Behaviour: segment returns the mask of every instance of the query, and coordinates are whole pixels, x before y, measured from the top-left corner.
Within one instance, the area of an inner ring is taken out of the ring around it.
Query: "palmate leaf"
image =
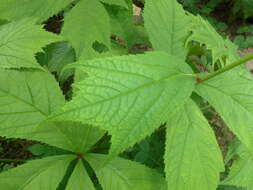
[[[64,20],[64,25],[62,31],[62,35],[66,37],[67,40],[71,43],[75,50],[78,58],[81,56],[84,58],[88,58],[96,56],[95,51],[92,47],[94,42],[104,43],[109,49],[110,45],[110,28],[109,17],[105,9],[101,3],[97,0],[81,0],[66,16]]]
[[[59,12],[70,4],[74,0],[21,0],[0,0],[0,18],[13,21],[14,20],[19,20],[20,18],[31,17],[36,18],[36,22],[41,22],[46,20],[50,17]]]
[[[174,113],[168,121],[167,124],[166,147],[165,160],[166,169],[165,170],[167,178],[168,186],[169,187],[174,190],[216,190],[219,180],[219,173],[223,171],[224,169],[222,156],[217,143],[213,132],[207,121],[202,114],[200,110],[191,99],[187,103]]]
[[[42,47],[53,42],[63,40],[58,36],[43,30],[41,26],[34,24],[34,20],[30,19],[24,19],[22,20],[3,25],[0,29],[0,68],[21,68],[25,67],[28,68],[41,68],[39,64],[36,61],[34,54],[40,51],[42,51]]]
[[[100,154],[89,154],[85,157],[94,170],[103,189],[104,190],[114,190],[118,189],[123,190],[165,190],[166,185],[164,180],[162,176],[158,174],[155,170],[150,169],[145,166],[135,162],[126,160],[121,158],[117,158],[113,160],[105,166],[102,165],[108,160],[107,156]]]
[[[32,71],[26,71],[4,70],[0,70],[0,136],[6,136],[10,138],[13,137],[19,138],[25,137],[29,133],[42,121],[55,110],[60,108],[64,103],[64,98],[54,78],[51,74],[46,72]]]
[[[78,123],[67,122],[60,126],[62,131],[67,131],[60,135],[59,133],[52,125],[47,128],[53,127],[55,129],[51,129],[51,135],[56,139],[52,140],[45,138],[45,136],[52,137],[46,132],[40,131],[36,137],[41,136],[41,141],[44,138],[46,143],[53,145],[72,151],[73,155],[65,155],[49,157],[39,160],[31,161],[14,169],[9,170],[0,174],[0,189],[13,190],[19,189],[22,190],[45,190],[43,189],[54,190],[60,185],[60,182],[66,183],[66,189],[69,190],[87,188],[91,190],[94,189],[92,182],[87,173],[88,172],[82,163],[81,159],[78,160],[77,165],[72,165],[74,160],[81,157],[74,154],[82,155],[91,165],[95,172],[98,176],[99,182],[104,188],[109,190],[114,189],[131,190],[140,189],[140,187],[144,190],[160,189],[165,190],[166,185],[164,178],[153,170],[134,162],[118,158],[114,160],[107,165],[104,165],[108,157],[107,155],[93,154],[86,154],[87,146],[91,146],[91,141],[85,146],[84,142],[91,140],[94,144],[98,138],[94,128],[87,128],[84,130],[85,126],[80,127]],[[70,164],[74,167],[72,173],[68,173]],[[73,132],[69,130],[69,126],[73,126],[72,130],[75,131],[75,137],[73,137]],[[69,179],[65,179],[66,174],[71,174]],[[81,151],[83,152],[75,152],[80,150],[79,146],[81,146]],[[88,132],[91,129],[94,131],[93,133]],[[62,181],[63,178],[66,181]],[[65,136],[63,140],[63,135]]]
[[[64,106],[62,110],[53,115],[48,119],[55,120],[67,120],[78,121],[100,127],[108,131],[112,134],[112,139],[111,154],[115,155],[149,135],[167,119],[168,115],[184,102],[191,94],[196,80],[192,76],[192,72],[188,65],[181,60],[162,52],[152,52],[144,55],[115,57],[102,59],[96,59],[78,64],[79,69],[89,74],[88,78],[74,85],[78,89],[77,94],[72,100]]]
[[[150,40],[155,50],[160,50],[165,51],[172,55],[183,58],[185,58],[187,53],[185,46],[185,42],[188,35],[188,29],[190,25],[190,19],[185,13],[181,5],[175,0],[146,0],[145,3],[144,15],[145,23],[145,27],[149,35]]]
[[[18,190],[16,189],[23,190],[56,190],[60,182],[64,176],[68,166],[71,161],[75,159],[74,155],[63,155],[57,156],[49,157],[42,159],[31,161],[26,164],[22,165],[18,167],[7,171],[0,174],[0,189],[9,190]]]
[[[253,91],[252,83],[253,83],[252,77],[245,68],[238,68],[233,70],[232,70],[215,77],[209,80],[199,84],[196,88],[196,92],[208,101],[216,110],[221,116],[228,126],[232,131],[239,139],[249,150],[253,155]]]

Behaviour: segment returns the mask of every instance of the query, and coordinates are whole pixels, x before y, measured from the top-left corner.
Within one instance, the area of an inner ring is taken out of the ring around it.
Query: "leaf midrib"
[[[184,72],[179,74],[172,74],[168,76],[162,78],[158,80],[154,80],[149,83],[146,83],[133,89],[131,89],[127,91],[120,94],[118,94],[109,98],[93,103],[88,105],[74,108],[61,113],[55,114],[57,115],[53,115],[50,117],[48,117],[48,120],[58,117],[67,113],[82,109],[93,106],[98,104],[102,104],[103,103],[126,95],[139,90],[143,88],[144,88],[160,83],[168,79],[174,78],[176,77],[185,76]]]

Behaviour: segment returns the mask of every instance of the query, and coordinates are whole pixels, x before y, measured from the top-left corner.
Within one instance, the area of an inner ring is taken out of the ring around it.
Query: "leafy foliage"
[[[253,121],[253,106],[252,77],[243,66],[236,67],[253,57],[250,56],[238,61],[237,47],[229,40],[220,36],[209,22],[200,16],[196,16],[188,12],[175,0],[145,0],[144,23],[133,21],[132,0],[95,0],[91,1],[85,0],[74,1],[68,0],[46,1],[0,0],[0,135],[9,138],[23,138],[32,142],[31,152],[38,156],[26,163],[0,173],[0,189],[13,190],[20,189],[29,190],[88,189],[117,190],[165,190],[170,189],[181,190],[252,189]],[[233,161],[229,174],[220,176],[225,169],[221,152],[214,134],[201,105],[206,105],[210,109],[219,113],[224,121],[239,140],[232,146],[225,159]],[[61,11],[60,16],[64,22],[61,32],[58,36],[43,30],[40,23]],[[209,13],[221,0],[211,0],[202,12]],[[135,51],[133,47],[139,47],[143,51]],[[165,148],[164,160],[161,158]],[[163,133],[163,140],[158,134]],[[130,52],[137,55],[126,55]],[[181,1],[187,7],[186,1]],[[155,50],[150,53],[145,50]],[[242,30],[243,34],[249,30]]]
[[[74,0],[53,0],[55,1],[47,0],[1,0],[0,3],[0,15],[1,19],[7,19],[5,20],[15,21],[21,19],[19,18],[32,17],[38,22],[41,22],[46,20],[50,17],[59,12],[68,6]]]

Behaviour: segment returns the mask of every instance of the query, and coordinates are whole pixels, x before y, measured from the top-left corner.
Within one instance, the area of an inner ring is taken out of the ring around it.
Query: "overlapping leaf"
[[[56,14],[69,5],[74,0],[0,0],[0,18],[3,19],[12,20],[17,20],[21,18],[30,17],[36,18],[37,21],[40,22],[47,20],[47,19],[55,14]]]
[[[105,163],[108,158],[104,155],[100,154],[88,154],[86,157],[87,160],[94,169],[98,178],[98,179],[104,190],[114,190],[118,189],[123,190],[165,190],[166,186],[165,181],[162,176],[155,171],[143,165],[130,161],[119,158],[115,159],[105,166],[103,168],[103,163]]]
[[[51,117],[52,120],[74,120],[100,127],[109,131],[112,135],[112,141],[111,154],[117,154],[132,145],[141,140],[154,131],[161,124],[165,122],[169,114],[176,108],[182,104],[191,95],[195,81],[191,74],[191,70],[185,62],[181,60],[162,52],[152,52],[144,55],[130,56],[125,56],[92,60],[79,64],[79,68],[90,75],[87,79],[75,84],[75,86],[78,90],[77,94],[72,101],[66,104],[60,112]]]
[[[44,122],[39,126],[32,131],[26,136],[30,139],[40,141],[48,144],[54,146],[67,150],[78,153],[84,153],[88,151],[104,134],[105,132],[94,127],[85,125],[79,123],[71,122]]]
[[[201,83],[197,86],[196,91],[198,93],[210,103],[217,111],[221,116],[228,126],[244,145],[253,153],[253,100],[253,88],[252,84],[253,82],[252,78],[246,69],[242,68],[238,68],[222,74],[211,79],[205,82]]]
[[[34,24],[34,20],[28,19],[24,19],[19,21],[3,25],[0,29],[0,68],[20,68],[24,67],[29,68],[40,68],[39,64],[36,61],[34,54],[40,51],[42,51],[42,47],[53,42],[60,41],[61,39],[60,37],[48,32],[44,31],[42,27]]]
[[[26,71],[4,70],[0,70],[0,136],[15,137],[25,137],[29,133],[42,121],[49,115],[54,111],[64,104],[64,98],[60,91],[59,87],[54,78],[50,73],[35,71]]]
[[[188,29],[190,25],[190,19],[185,13],[181,5],[175,0],[146,0],[145,3],[144,17],[145,21],[145,27],[149,35],[150,40],[155,50],[160,50],[168,52],[169,54],[183,58],[185,58],[187,52],[184,45],[188,34]]]
[[[219,180],[219,173],[224,170],[223,162],[220,150],[215,138],[215,136],[211,128],[199,109],[193,101],[189,100],[185,105],[175,112],[167,123],[166,147],[165,160],[166,169],[165,170],[167,178],[168,186],[169,187],[174,190],[216,190]]]
[[[198,42],[202,45],[204,44],[208,50],[210,50],[212,53],[213,58],[213,62],[219,61],[224,64],[224,60],[228,59],[231,63],[231,61],[235,61],[236,50],[236,46],[229,41],[229,39],[224,40],[213,27],[211,24],[200,16],[196,16],[188,14],[191,19],[192,24],[190,28],[191,34],[187,40],[187,44],[188,43],[192,41]]]
[[[47,66],[50,72],[56,72],[59,77],[59,80],[62,82],[66,80],[69,76],[73,75],[73,71],[72,70],[68,70],[62,73],[61,72],[64,66],[68,64],[73,63],[75,60],[75,53],[73,49],[74,48],[71,48],[69,44],[65,42],[58,42],[60,43],[55,43],[51,44],[44,48],[44,53],[41,53],[37,56],[38,60],[39,63],[44,66],[45,65]]]
[[[23,190],[56,190],[60,182],[64,176],[68,166],[73,159],[74,161],[74,155],[63,155],[61,156],[55,156],[42,159],[38,160],[31,161],[28,163],[13,169],[7,171],[0,174],[0,189],[11,190],[18,190],[16,189]]]
[[[76,51],[77,56],[78,58],[81,56],[85,58],[89,58],[94,56],[94,50],[92,47],[94,42],[98,42],[102,43],[108,47],[110,47],[110,30],[109,17],[105,9],[101,3],[97,0],[82,0],[67,14],[64,20],[64,25],[62,31],[62,35],[66,37],[72,45]]]
[[[69,180],[67,185],[66,190],[86,190],[84,189],[91,190],[95,190],[95,189],[91,180],[88,175],[87,171],[85,170],[84,165],[83,165],[81,160],[79,160]]]
[[[84,166],[80,157],[82,154],[86,160],[87,159],[98,176],[99,182],[104,188],[104,190],[109,189],[108,190],[121,188],[123,190],[132,190],[141,188],[144,190],[148,190],[155,189],[159,190],[162,188],[165,190],[166,185],[164,178],[153,170],[139,164],[119,158],[115,159],[107,165],[104,165],[109,156],[96,154],[86,154],[87,148],[94,144],[98,137],[99,131],[95,131],[95,128],[88,128],[77,123],[68,122],[61,125],[59,123],[60,130],[63,131],[61,135],[53,125],[44,126],[47,129],[39,130],[37,131],[35,139],[41,136],[40,140],[46,140],[44,142],[69,150],[80,156],[72,155],[65,155],[49,157],[39,160],[31,161],[14,169],[9,170],[0,174],[0,188],[3,189],[14,190],[18,189],[25,190],[42,189],[55,190],[59,186],[61,181],[65,179],[66,187],[67,190],[85,188],[94,189],[93,185],[87,170]],[[67,179],[63,178],[69,168],[70,164],[74,167],[69,179]],[[79,158],[79,159],[76,165],[72,162],[73,160]],[[53,139],[49,139],[52,135]],[[48,135],[50,131],[52,134]],[[50,127],[54,128],[49,130]],[[90,130],[94,130],[91,133]]]

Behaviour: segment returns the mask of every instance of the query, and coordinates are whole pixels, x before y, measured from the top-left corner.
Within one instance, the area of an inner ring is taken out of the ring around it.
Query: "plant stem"
[[[200,82],[203,82],[215,77],[216,76],[220,74],[230,70],[236,67],[249,61],[253,59],[253,54],[251,54],[249,55],[244,57],[238,60],[233,63],[226,66],[214,72],[209,74],[206,76],[202,78]]]
[[[26,160],[12,159],[7,159],[3,158],[5,159],[0,159],[0,162],[26,162]]]

